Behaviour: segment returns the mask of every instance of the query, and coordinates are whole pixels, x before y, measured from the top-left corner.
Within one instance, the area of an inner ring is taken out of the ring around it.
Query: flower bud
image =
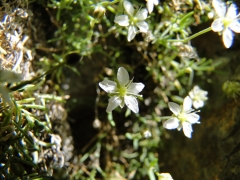
[[[236,99],[240,94],[240,83],[236,81],[229,81],[229,80],[225,82],[224,83],[222,87],[223,92],[227,95],[227,97]]]
[[[103,6],[99,5],[97,6],[96,6],[93,13],[93,17],[99,20],[101,20],[105,14],[106,10]]]

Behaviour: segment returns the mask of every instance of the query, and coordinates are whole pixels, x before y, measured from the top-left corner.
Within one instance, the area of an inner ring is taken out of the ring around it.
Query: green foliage
[[[86,180],[99,179],[149,179],[154,180],[159,176],[161,160],[160,152],[163,148],[162,138],[170,136],[162,127],[164,116],[170,115],[166,104],[171,101],[182,103],[183,99],[197,82],[194,80],[198,78],[205,82],[209,79],[210,73],[214,71],[218,64],[207,58],[198,56],[197,51],[191,44],[190,40],[212,29],[207,29],[200,32],[196,35],[192,35],[191,27],[209,21],[207,14],[214,10],[210,4],[200,0],[196,3],[191,1],[166,1],[160,2],[146,20],[150,30],[145,33],[137,33],[135,38],[131,42],[127,42],[128,27],[118,25],[114,22],[115,16],[124,14],[123,0],[104,1],[92,0],[53,0],[49,1],[30,2],[29,9],[36,4],[48,10],[48,15],[54,28],[53,37],[46,40],[55,51],[51,51],[45,55],[39,53],[40,61],[35,63],[39,70],[33,78],[12,85],[8,81],[4,84],[9,90],[14,106],[5,106],[1,100],[0,109],[0,157],[2,177],[6,179],[18,179],[65,178]],[[76,154],[64,169],[45,160],[46,150],[52,151],[53,145],[49,139],[52,134],[53,123],[50,114],[52,105],[58,103],[65,104],[64,92],[59,86],[65,79],[64,67],[68,67],[80,76],[83,74],[77,68],[81,59],[81,66],[85,68],[88,60],[94,67],[95,72],[88,72],[93,74],[93,81],[96,85],[106,77],[112,80],[116,77],[117,69],[121,66],[126,68],[137,82],[141,82],[146,85],[143,94],[143,98],[139,103],[140,110],[139,114],[134,114],[124,108],[118,108],[108,115],[105,111],[108,103],[106,93],[101,92],[97,86],[96,103],[94,109],[95,121],[102,122],[98,127],[98,134],[83,147],[80,154]],[[239,82],[229,82],[222,87],[226,94],[235,98],[239,95]],[[145,1],[132,0],[131,2],[138,11],[146,6]],[[47,85],[50,78],[52,85]]]

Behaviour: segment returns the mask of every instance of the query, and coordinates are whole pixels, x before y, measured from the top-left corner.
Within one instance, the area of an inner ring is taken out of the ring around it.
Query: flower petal
[[[142,89],[146,86],[144,84],[140,83],[131,83],[128,87],[127,92],[133,94],[137,94],[142,91]]]
[[[134,113],[138,113],[139,111],[138,103],[136,98],[133,96],[124,96],[124,99],[125,103],[129,109],[131,109]]]
[[[186,118],[188,122],[192,124],[199,123],[201,122],[199,122],[200,116],[198,114],[194,113],[189,113],[191,114],[186,114]]]
[[[215,32],[219,32],[223,31],[224,27],[224,23],[223,25],[222,19],[218,18],[219,19],[214,20],[212,24],[211,25],[212,30]]]
[[[135,26],[129,26],[128,31],[128,37],[127,38],[129,42],[136,36],[137,30]]]
[[[116,82],[110,80],[104,79],[103,81],[99,83],[99,85],[102,89],[108,93],[110,93],[114,92],[117,86]]]
[[[131,16],[133,16],[134,12],[134,9],[131,3],[130,2],[125,0],[123,3],[123,5],[128,15],[129,14]]]
[[[193,99],[195,96],[195,94],[193,90],[189,92],[190,99],[191,97]]]
[[[200,108],[204,106],[204,101],[203,100],[199,101],[201,100],[197,101],[193,101],[193,107],[196,109]]]
[[[116,16],[114,20],[114,22],[121,26],[128,26],[129,24],[129,19],[127,15],[118,15],[120,16]]]
[[[167,129],[176,129],[179,125],[179,120],[176,118],[174,117],[169,119],[163,123],[163,127]]]
[[[17,82],[21,81],[22,77],[21,74],[18,74],[12,71],[4,70],[0,70],[0,82],[7,82],[11,83],[13,82]]]
[[[226,13],[226,4],[224,3],[219,0],[213,0],[212,3],[213,6],[216,12],[219,17],[224,17]]]
[[[230,29],[237,33],[240,33],[240,23],[238,19],[237,19],[233,20],[233,21],[229,26]]]
[[[223,32],[223,42],[226,48],[232,47],[231,46],[233,42],[233,39],[234,35],[233,31],[232,31],[228,28],[226,28]]]
[[[141,22],[137,22],[136,24],[140,30],[140,32],[148,33],[147,32],[149,28],[148,25],[145,21],[139,21]]]
[[[195,85],[193,89],[193,90],[195,93],[195,94],[199,92],[201,89],[200,90],[199,86]]]
[[[148,0],[147,3],[147,8],[149,13],[151,13],[153,10],[154,5],[152,0]]]
[[[172,176],[168,173],[161,173],[159,174],[158,175],[158,179],[161,180],[173,180]]]
[[[184,112],[188,111],[192,109],[192,99],[188,96],[184,98],[183,107]]]
[[[111,110],[113,110],[118,106],[119,106],[121,102],[121,98],[117,96],[114,96],[110,98],[109,101],[108,106],[106,111],[109,113],[113,111]]]
[[[187,122],[183,122],[182,124],[183,128],[183,131],[186,137],[191,138],[191,133],[193,132],[191,124]]]
[[[148,14],[147,8],[146,10],[145,8],[136,13],[136,16],[139,21],[142,21],[146,19]]]
[[[155,5],[158,5],[159,4],[159,0],[152,0]]]
[[[129,75],[127,71],[124,67],[120,67],[118,70],[117,75],[117,79],[120,85],[120,86],[124,86],[128,84],[129,82]]]
[[[147,0],[147,8],[149,13],[150,13],[154,10],[153,9],[154,4],[157,5],[159,4],[159,0]]]
[[[9,105],[13,105],[9,95],[10,90],[9,92],[8,88],[5,87],[0,85],[0,93],[3,99],[4,104],[6,101]]]
[[[172,102],[169,102],[168,105],[169,108],[174,114],[175,115],[177,116],[180,112],[181,111],[181,107],[177,104]]]
[[[226,16],[226,17],[231,19],[235,19],[237,15],[237,7],[233,2],[233,5],[232,3],[228,9]]]

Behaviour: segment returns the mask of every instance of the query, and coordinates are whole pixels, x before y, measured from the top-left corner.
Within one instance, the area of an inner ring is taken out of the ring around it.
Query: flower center
[[[120,97],[124,97],[126,95],[127,89],[126,87],[120,87],[119,89],[119,93]]]
[[[138,18],[136,17],[131,17],[130,21],[132,25],[133,24],[134,25],[138,22]]]
[[[201,95],[200,94],[196,94],[193,99],[193,101],[198,101],[202,100]]]
[[[178,116],[178,119],[182,122],[186,121],[186,113],[185,112],[181,112]]]
[[[222,22],[225,28],[229,26],[232,22],[233,20],[229,18],[226,18],[226,17],[222,19]]]

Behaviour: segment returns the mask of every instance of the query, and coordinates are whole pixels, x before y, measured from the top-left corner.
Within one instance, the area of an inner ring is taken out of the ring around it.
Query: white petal
[[[121,26],[128,26],[129,24],[129,20],[127,15],[118,15],[120,16],[116,16],[114,20],[114,22]]]
[[[177,129],[179,132],[182,128],[182,124],[181,122],[177,128]]]
[[[150,14],[153,10],[154,3],[156,5],[160,4],[159,3],[159,1],[157,0],[147,0],[147,8]]]
[[[122,98],[121,96],[121,103],[118,105],[122,108],[123,108],[125,103],[124,100],[123,96]]]
[[[174,114],[175,115],[177,116],[180,112],[181,111],[181,107],[177,104],[172,102],[169,102],[168,105],[169,108]]]
[[[127,13],[131,16],[133,16],[134,10],[134,9],[131,3],[130,2],[125,0],[123,3],[125,9]]]
[[[237,33],[240,33],[240,23],[238,19],[237,19],[233,20],[233,21],[229,26],[230,29]]]
[[[213,6],[216,12],[219,17],[224,17],[226,13],[226,4],[224,3],[219,0],[213,0],[212,3]]]
[[[139,21],[142,21],[146,19],[148,14],[147,8],[146,10],[145,8],[136,13],[136,16]]]
[[[200,108],[204,106],[204,101],[193,101],[193,107],[196,109]]]
[[[214,20],[212,24],[211,25],[212,30],[215,32],[219,32],[223,31],[224,27],[224,23],[223,25],[222,19],[218,18],[219,19]]]
[[[9,90],[5,87],[0,85],[0,93],[2,97],[4,102],[8,102],[10,106],[11,104],[12,106],[12,104],[9,94]]]
[[[22,78],[20,74],[18,74],[12,71],[4,70],[0,70],[0,82],[7,82],[11,83],[13,82],[17,82],[21,81]]]
[[[138,113],[139,111],[137,99],[133,96],[124,96],[124,99],[125,103],[129,109],[131,109],[134,113]]]
[[[203,101],[204,99],[207,100],[209,98],[207,97],[208,93],[207,91],[202,91],[201,94]]]
[[[167,129],[176,129],[179,125],[179,120],[178,119],[173,117],[174,118],[171,118],[163,123],[163,127]]]
[[[172,176],[168,173],[161,173],[159,174],[158,175],[158,179],[161,180],[173,180]]]
[[[147,32],[149,28],[147,23],[143,21],[139,21],[141,22],[137,22],[136,24],[140,30],[140,32],[142,32],[147,33]]]
[[[128,84],[129,82],[129,75],[127,71],[124,67],[120,67],[118,70],[117,74],[117,78],[120,85],[120,86],[124,86]]]
[[[99,83],[99,85],[102,89],[108,93],[114,92],[117,86],[116,82],[110,80],[104,79],[103,81]]]
[[[192,132],[192,128],[191,124],[187,122],[183,122],[182,124],[183,128],[183,131],[186,137],[191,138],[191,134],[193,131]]]
[[[159,4],[159,0],[152,0],[155,5],[158,5]]]
[[[153,0],[148,0],[147,3],[147,8],[149,13],[151,13],[153,11],[153,7],[154,5],[152,1]]]
[[[183,107],[184,112],[188,111],[192,109],[192,99],[188,96],[184,98]]]
[[[233,39],[234,35],[233,31],[232,31],[228,28],[226,28],[223,32],[223,42],[226,48],[232,47],[231,46],[233,42]]]
[[[109,101],[108,106],[106,111],[109,113],[113,110],[118,106],[119,106],[121,102],[121,98],[117,96],[114,96],[110,98]]]
[[[199,123],[201,122],[199,122],[200,116],[198,114],[194,113],[189,113],[191,114],[187,114],[186,117],[187,121],[192,124]]]
[[[193,89],[194,92],[199,92],[200,90],[199,86],[195,85]]]
[[[129,42],[136,36],[137,30],[135,26],[129,26],[128,31],[128,37],[127,38]]]
[[[228,9],[226,16],[227,17],[231,19],[235,19],[237,15],[237,7],[234,3],[232,4],[231,5]]]
[[[193,99],[195,96],[194,91],[193,90],[189,92],[190,99],[191,97]]]
[[[137,94],[142,91],[142,89],[146,86],[144,84],[140,83],[131,83],[128,87],[127,91],[128,93]]]

